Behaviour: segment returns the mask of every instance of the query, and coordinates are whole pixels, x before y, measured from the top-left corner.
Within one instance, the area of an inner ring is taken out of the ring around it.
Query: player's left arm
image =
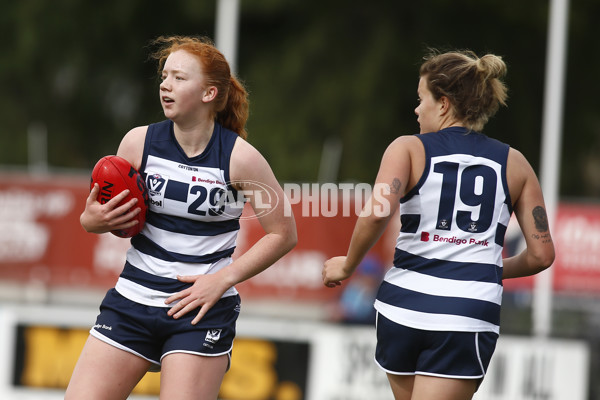
[[[507,172],[510,193],[516,218],[522,231],[526,244],[526,248],[520,254],[503,260],[503,279],[527,276],[536,274],[547,268],[553,263],[555,256],[555,251],[541,187],[534,171],[529,163],[521,153],[511,148],[509,154]]]
[[[238,139],[234,148],[231,161],[231,179],[238,191],[242,191],[252,208],[266,234],[244,254],[240,256],[228,271],[224,271],[228,281],[233,285],[244,281],[259,273],[270,266],[294,247],[297,242],[297,234],[295,220],[288,200],[266,159],[251,145],[244,140]]]
[[[237,190],[247,199],[265,232],[264,236],[231,264],[213,274],[205,275],[177,277],[181,281],[193,283],[192,287],[177,293],[167,299],[166,304],[179,300],[167,313],[176,319],[196,308],[201,307],[191,324],[196,324],[221,297],[227,289],[254,276],[270,266],[294,247],[297,241],[296,225],[289,203],[283,191],[265,158],[252,146],[244,140],[237,139],[231,158],[230,178]]]

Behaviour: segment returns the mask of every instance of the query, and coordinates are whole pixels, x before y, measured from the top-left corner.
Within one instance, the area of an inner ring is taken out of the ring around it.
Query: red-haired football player
[[[245,126],[248,113],[247,91],[232,74],[225,58],[208,39],[175,36],[158,38],[154,43],[159,48],[153,55],[158,61],[161,80],[159,95],[166,120],[132,129],[123,138],[116,154],[130,162],[145,178],[149,196],[149,209],[145,225],[140,233],[132,238],[125,265],[115,287],[108,292],[100,307],[100,313],[81,354],[66,392],[66,399],[125,399],[148,370],[161,370],[160,399],[216,399],[225,373],[229,365],[240,301],[235,285],[261,272],[293,248],[297,240],[294,218],[289,212],[284,212],[285,196],[267,161],[247,140]],[[89,232],[99,233],[128,228],[135,224],[136,205],[134,200],[117,207],[127,194],[121,193],[102,206],[97,200],[98,186],[91,191],[81,218],[81,225]],[[264,236],[244,254],[232,259],[244,201],[251,205],[265,232]]]

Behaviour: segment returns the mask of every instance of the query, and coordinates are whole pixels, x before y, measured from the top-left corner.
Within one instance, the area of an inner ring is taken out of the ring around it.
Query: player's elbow
[[[284,254],[285,254],[292,250],[296,245],[298,241],[297,231],[295,225],[290,225],[284,230],[279,233],[280,240],[279,247]]]
[[[287,252],[291,251],[296,245],[298,241],[297,231],[295,228],[290,230],[286,236],[286,246]]]
[[[531,254],[532,258],[531,264],[536,273],[544,270],[550,267],[553,263],[555,259],[555,251],[553,246],[546,246],[546,248],[540,251],[535,252]]]
[[[555,252],[553,247],[552,250],[546,253],[545,254],[540,260],[540,264],[543,269],[549,268],[553,263],[555,259]]]

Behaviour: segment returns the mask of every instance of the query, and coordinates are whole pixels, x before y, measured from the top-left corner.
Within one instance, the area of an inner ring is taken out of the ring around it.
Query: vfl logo
[[[164,204],[164,196],[163,194],[168,177],[165,177],[157,173],[148,173],[146,186],[148,190],[149,194],[149,202],[151,206],[158,208],[163,208]]]
[[[477,224],[475,221],[471,221],[469,225],[468,231],[472,232],[476,232],[478,231]]]
[[[438,223],[437,229],[444,230],[449,230],[450,228],[448,221],[445,219],[440,219]]]
[[[161,191],[162,191],[166,181],[160,174],[151,174],[153,175],[148,175],[147,182],[147,186],[150,192],[150,196],[155,196],[159,195]]]
[[[221,333],[222,329],[209,329],[207,332],[205,339],[205,341],[212,343],[216,343],[220,338]]]

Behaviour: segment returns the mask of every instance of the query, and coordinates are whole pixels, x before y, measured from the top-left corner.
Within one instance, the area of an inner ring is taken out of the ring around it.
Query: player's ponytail
[[[506,74],[507,70],[507,67],[501,57],[491,54],[487,54],[476,60],[476,67],[481,75],[478,86],[481,96],[488,96],[491,102],[496,102],[497,104],[505,106],[507,97],[507,88],[501,80]]]
[[[246,90],[237,78],[233,76],[230,76],[226,99],[226,102],[222,110],[217,112],[216,119],[223,126],[235,132],[245,140],[247,137],[247,132],[245,126],[249,112],[248,95]]]

